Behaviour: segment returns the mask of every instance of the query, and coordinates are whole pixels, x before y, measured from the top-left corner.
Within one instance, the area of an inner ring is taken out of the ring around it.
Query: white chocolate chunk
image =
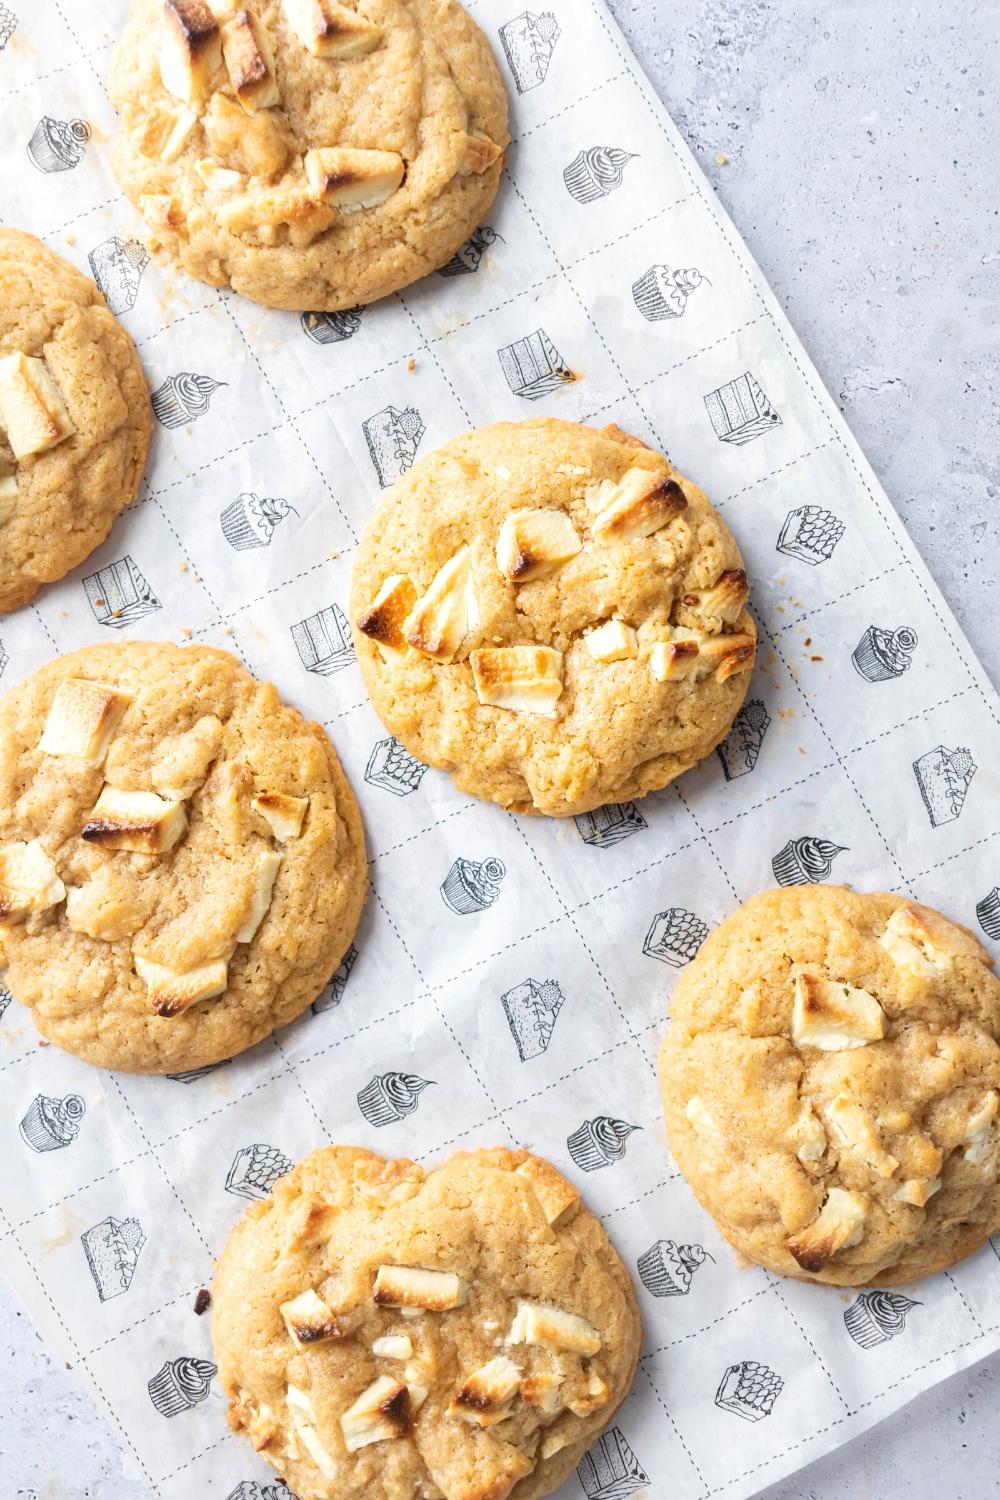
[[[165,853],[175,845],[186,829],[187,819],[183,801],[169,800],[151,792],[121,790],[105,784],[81,831],[84,840],[110,850],[121,850],[151,854]]]
[[[333,0],[281,0],[289,24],[303,46],[316,56],[328,59],[349,60],[366,55],[379,46],[383,39],[383,30],[355,12]]]
[[[258,860],[257,880],[245,918],[236,934],[236,943],[248,943],[252,941],[271,904],[273,888],[282,859],[282,855],[271,850],[267,850],[260,853]]]
[[[529,508],[515,511],[508,515],[500,529],[496,547],[497,566],[501,574],[511,582],[523,583],[551,575],[582,550],[582,542],[570,518],[564,511],[550,508]]]
[[[730,677],[751,667],[755,658],[756,640],[749,632],[711,635],[679,626],[672,628],[669,639],[655,642],[650,653],[649,666],[652,676],[659,681],[676,681],[702,677],[714,673],[718,681],[726,681]]]
[[[588,652],[592,658],[601,663],[610,663],[627,659],[635,659],[638,655],[638,643],[636,630],[621,620],[612,619],[585,634],[584,641]]]
[[[315,234],[327,229],[334,218],[327,204],[317,202],[303,185],[257,188],[221,202],[217,210],[221,223],[234,234],[242,234],[254,231],[267,243],[275,243],[272,233],[284,228]]]
[[[403,1437],[409,1430],[411,1417],[409,1392],[407,1386],[389,1376],[380,1376],[365,1389],[351,1407],[342,1414],[340,1423],[347,1451],[352,1453],[371,1443]]]
[[[796,1153],[799,1160],[805,1163],[820,1160],[827,1149],[827,1135],[822,1123],[816,1115],[808,1102],[804,1102],[794,1132],[796,1143]]]
[[[868,1200],[860,1193],[835,1187],[830,1190],[820,1213],[810,1226],[787,1242],[788,1251],[803,1269],[810,1272],[818,1272],[841,1250],[857,1244],[863,1236],[867,1212]]]
[[[842,982],[822,979],[806,974],[796,976],[791,1026],[793,1039],[797,1046],[807,1046],[826,1051],[835,1051],[859,1048],[886,1035],[888,1019],[876,998],[864,990]]]
[[[156,106],[142,120],[141,131],[137,137],[137,147],[140,154],[149,159],[159,159],[166,163],[173,163],[180,157],[198,120],[198,114],[187,105],[179,104],[175,106]]]
[[[201,180],[209,191],[218,192],[234,191],[243,187],[245,179],[242,173],[221,166],[211,158],[202,158],[195,163],[195,170]]]
[[[66,894],[65,887],[52,861],[39,841],[33,840],[29,842],[15,842],[0,848],[0,927],[13,925],[27,918],[31,913],[46,910],[62,901]]]
[[[168,194],[142,194],[139,198],[139,208],[145,222],[151,230],[169,234],[182,227],[186,221],[184,209],[180,201],[176,196]]]
[[[69,678],[61,682],[52,701],[38,749],[47,755],[75,757],[93,769],[102,764],[122,717],[133,700],[133,695],[109,685],[84,679]]]
[[[689,680],[699,675],[699,638],[694,632],[683,632],[678,628],[672,632],[671,640],[655,642],[650,652],[649,667],[652,676],[659,682],[671,682]]]
[[[223,993],[227,985],[227,960],[221,959],[213,960],[187,971],[176,971],[136,954],[134,960],[136,973],[146,984],[154,1011],[162,1017],[172,1017],[185,1011],[195,1004]]]
[[[392,574],[385,579],[372,603],[357,622],[357,628],[382,648],[395,651],[404,651],[407,646],[405,631],[406,622],[417,601],[417,591],[412,579],[403,574]]]
[[[840,1145],[849,1149],[868,1163],[879,1176],[890,1178],[899,1165],[898,1160],[884,1149],[880,1140],[874,1120],[865,1110],[846,1095],[838,1095],[829,1104],[828,1113]]]
[[[718,1125],[699,1096],[692,1096],[685,1107],[684,1114],[700,1137],[716,1141],[720,1139],[721,1133]]]
[[[304,157],[306,177],[312,193],[328,204],[349,211],[360,211],[378,206],[395,193],[403,183],[406,171],[404,159],[397,152],[343,147],[324,147],[307,150]]]
[[[996,1127],[1000,1097],[995,1090],[991,1090],[984,1097],[967,1123],[964,1141],[966,1148],[963,1154],[965,1160],[978,1167],[984,1166],[993,1153],[995,1147],[1000,1141]]]
[[[580,1316],[550,1305],[520,1300],[507,1339],[508,1344],[544,1345],[567,1350],[589,1357],[597,1353],[602,1345],[601,1335],[589,1322]]]
[[[611,1386],[593,1369],[589,1375],[587,1393],[576,1397],[568,1403],[568,1410],[578,1417],[585,1418],[608,1403],[612,1394]]]
[[[293,1344],[300,1351],[341,1336],[342,1331],[332,1311],[314,1290],[310,1289],[279,1306],[279,1310]]]
[[[375,1339],[371,1345],[372,1352],[376,1357],[404,1361],[408,1361],[413,1353],[413,1345],[411,1339],[405,1335],[389,1335]]]
[[[978,961],[993,968],[993,959],[969,932],[948,920],[932,909],[917,903],[904,903],[893,912],[879,941],[897,965],[928,977],[934,974],[948,972],[958,958]]]
[[[552,1372],[540,1371],[525,1376],[520,1383],[520,1399],[527,1405],[539,1408],[542,1412],[550,1416],[562,1409],[562,1403],[560,1395],[561,1381],[559,1376]]]
[[[477,694],[481,704],[518,712],[533,713],[552,718],[556,717],[556,705],[563,689],[562,675],[563,653],[552,648],[526,645],[475,650],[469,655]]]
[[[50,450],[77,431],[69,415],[59,388],[42,359],[28,357],[18,351],[0,358],[0,426],[6,433],[9,445],[18,461]]]
[[[496,1425],[508,1416],[511,1401],[518,1392],[521,1380],[521,1369],[506,1356],[500,1355],[493,1359],[466,1378],[456,1393],[448,1409],[449,1415],[483,1428]]]
[[[462,158],[458,169],[460,175],[481,175],[496,163],[503,155],[501,147],[483,132],[474,131],[467,134]]]
[[[320,1439],[314,1425],[315,1412],[307,1393],[290,1383],[286,1391],[286,1399],[292,1424],[303,1445],[325,1478],[332,1479],[336,1473],[336,1466],[334,1460]]]
[[[454,660],[472,633],[477,629],[478,613],[473,592],[473,574],[471,552],[467,545],[460,548],[438,571],[427,590],[414,606],[405,622],[404,633],[409,644],[440,663],[449,663]]]
[[[468,1298],[469,1288],[462,1278],[454,1273],[406,1266],[380,1265],[373,1285],[373,1299],[377,1305],[408,1310],[438,1312],[449,1310],[464,1304]]]
[[[0,476],[0,526],[4,525],[13,514],[17,504],[19,493],[19,486],[16,474]]]
[[[753,667],[756,649],[756,638],[748,633],[711,634],[699,643],[699,659],[698,676],[713,674],[718,682],[724,682],[733,676]]]
[[[607,481],[593,489],[587,500],[597,511],[592,527],[593,536],[602,543],[629,542],[650,536],[682,513],[687,508],[687,500],[681,487],[674,479],[638,467],[628,470],[617,484]]]
[[[229,77],[237,99],[247,113],[276,106],[282,102],[275,70],[273,44],[267,29],[256,13],[249,7],[241,6],[222,28],[222,51]]]
[[[204,104],[211,90],[212,80],[222,64],[222,37],[216,21],[204,0],[164,0],[164,29],[160,51],[160,73],[164,87],[187,105],[198,107]]]
[[[576,1440],[574,1435],[569,1428],[552,1434],[545,1438],[539,1451],[542,1459],[547,1459],[554,1456],[565,1449],[570,1443]]]
[[[545,1160],[530,1155],[516,1170],[515,1174],[527,1182],[541,1206],[547,1223],[554,1228],[560,1227],[573,1216],[580,1204],[580,1195],[572,1184]]]
[[[264,818],[270,827],[275,838],[281,843],[300,835],[310,798],[301,798],[279,793],[262,793],[251,800],[251,809]]]
[[[942,1184],[940,1177],[910,1179],[906,1180],[893,1196],[897,1200],[915,1206],[924,1207],[929,1200],[940,1188]]]
[[[682,597],[682,603],[710,628],[717,628],[720,623],[736,624],[749,597],[747,574],[741,570],[728,570],[721,573],[713,585],[703,589],[686,593]]]

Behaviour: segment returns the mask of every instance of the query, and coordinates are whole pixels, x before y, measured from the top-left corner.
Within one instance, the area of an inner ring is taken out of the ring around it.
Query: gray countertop
[[[991,611],[1000,606],[995,511],[1000,472],[1000,360],[996,331],[1000,286],[1000,162],[993,120],[1000,89],[1000,47],[993,4],[958,6],[943,0],[610,0],[611,7],[787,311],[994,682],[1000,684],[1000,640]],[[979,1500],[998,1492],[1000,1360],[993,1358],[939,1386],[878,1428],[767,1493],[771,1500],[860,1500],[907,1495],[910,1500]],[[21,1308],[0,1288],[2,1495],[33,1500],[144,1500],[146,1489],[122,1476],[117,1439],[69,1374],[51,1361]]]

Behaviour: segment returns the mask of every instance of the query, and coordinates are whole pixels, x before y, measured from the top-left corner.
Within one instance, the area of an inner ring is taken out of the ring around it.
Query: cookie
[[[751,900],[711,934],[675,988],[670,1028],[660,1052],[660,1074],[670,1149],[699,1200],[737,1251],[776,1273],[839,1285],[897,1286],[956,1263],[1000,1228],[1000,987],[989,956],[971,933],[927,907],[886,894],[857,894],[844,887],[816,885],[769,891]]]
[[[353,579],[352,612],[361,673],[376,710],[393,735],[423,762],[450,771],[458,788],[518,812],[574,816],[663,787],[711,752],[727,733],[749,686],[756,642],[742,558],[727,527],[701,491],[656,453],[614,426],[600,431],[561,420],[500,424],[467,434],[416,463],[385,497],[362,537]]]
[[[641,1335],[637,1305],[627,1273],[599,1222],[582,1206],[576,1189],[548,1163],[523,1151],[488,1150],[460,1153],[428,1172],[409,1160],[388,1161],[365,1150],[335,1146],[316,1151],[276,1184],[271,1198],[250,1207],[231,1233],[217,1272],[213,1297],[213,1335],[221,1382],[230,1402],[229,1420],[300,1496],[323,1500],[535,1500],[557,1489],[623,1401],[635,1375]]]
[[[127,642],[87,647],[47,664],[0,700],[0,968],[14,997],[30,1008],[40,1031],[51,1041],[95,1065],[126,1071],[171,1073],[198,1068],[241,1052],[298,1015],[317,997],[350,944],[367,891],[367,869],[359,811],[328,738],[224,652],[199,646]]]
[[[14,609],[32,599],[43,585],[63,577],[104,541],[120,511],[134,499],[143,473],[152,423],[147,385],[131,339],[113,317],[96,285],[31,235],[0,226],[0,614]]]
[[[362,0],[352,8],[333,0],[261,0],[246,6],[231,0],[137,0],[114,58],[108,92],[122,119],[113,161],[119,181],[140,212],[154,247],[162,247],[193,276],[216,287],[229,287],[266,306],[321,311],[345,310],[390,294],[447,262],[480,225],[496,195],[508,136],[506,93],[486,38],[456,0]]]

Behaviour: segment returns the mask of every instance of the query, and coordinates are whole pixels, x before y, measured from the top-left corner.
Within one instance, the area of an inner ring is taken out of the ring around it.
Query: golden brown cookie
[[[29,234],[0,227],[0,614],[30,601],[44,584],[63,577],[103,542],[119,512],[134,499],[142,477],[152,423],[147,386],[132,340],[112,315],[95,284]]]
[[[451,772],[457,787],[515,811],[570,816],[661,788],[709,754],[728,732],[749,685],[756,643],[742,558],[727,527],[701,491],[658,454],[617,428],[595,429],[552,419],[497,425],[469,433],[419,461],[386,495],[362,538],[352,581],[352,612],[361,672],[377,712],[390,731],[419,759]]]
[[[257,681],[227,653],[203,647],[126,642],[91,646],[45,665],[0,701],[0,967],[15,998],[30,1008],[42,1034],[90,1063],[125,1071],[170,1072],[196,1068],[241,1052],[298,1015],[318,996],[351,941],[368,889],[363,833],[355,800],[324,731],[281,702],[274,686]]]
[[[455,1155],[428,1173],[408,1160],[387,1161],[365,1150],[331,1146],[315,1152],[277,1183],[270,1200],[252,1205],[231,1233],[215,1280],[213,1334],[222,1385],[230,1400],[229,1420],[305,1500],[537,1500],[557,1489],[621,1404],[635,1376],[641,1336],[637,1304],[627,1273],[599,1222],[581,1205],[576,1189],[548,1163],[523,1151],[483,1150]]]
[[[487,39],[456,0],[254,0],[137,0],[113,61],[109,93],[122,118],[113,162],[120,181],[144,219],[153,244],[167,249],[191,275],[214,286],[228,286],[267,306],[332,311],[385,297],[445,263],[480,224],[496,194],[508,135],[506,94]]]
[[[661,1084],[671,1151],[700,1201],[738,1251],[777,1273],[842,1285],[896,1286],[954,1264],[1000,1229],[1000,981],[992,974],[992,960],[971,933],[924,906],[886,894],[857,894],[844,887],[810,885],[767,892],[748,902],[711,934],[677,985],[671,1005],[671,1027],[660,1052]]]

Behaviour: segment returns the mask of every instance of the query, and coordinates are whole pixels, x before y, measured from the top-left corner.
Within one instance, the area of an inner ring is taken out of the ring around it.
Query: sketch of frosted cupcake
[[[585,204],[607,196],[618,189],[623,183],[625,166],[637,155],[616,147],[601,146],[582,150],[564,170],[563,176],[566,187],[577,202]]]
[[[346,341],[356,334],[360,326],[364,308],[359,306],[336,312],[305,312],[301,314],[300,321],[303,332],[317,344],[324,345]]]
[[[682,317],[686,309],[688,299],[702,284],[709,284],[701,272],[695,268],[673,269],[666,265],[654,265],[634,283],[632,288],[633,298],[639,311],[647,321],[653,322]]]
[[[752,771],[757,763],[765,735],[770,724],[770,717],[762,700],[754,699],[744,704],[737,716],[729,733],[716,749],[727,782]]]
[[[769,1415],[784,1384],[784,1380],[766,1365],[751,1359],[730,1366],[726,1371],[716,1393],[715,1404],[748,1420],[756,1422]]]
[[[639,1257],[637,1264],[641,1280],[651,1294],[658,1298],[689,1294],[694,1272],[710,1257],[700,1244],[677,1244],[671,1240],[659,1240]]]
[[[88,258],[95,281],[105,297],[112,312],[118,316],[132,309],[137,299],[142,275],[150,259],[149,253],[138,239],[123,240],[114,235],[93,250]]]
[[[60,121],[44,115],[37,125],[28,143],[27,152],[34,165],[46,174],[74,169],[83,160],[91,133],[90,126],[83,120]]]
[[[986,934],[995,941],[1000,942],[1000,887],[995,886],[982,900],[977,903],[976,910],[979,922]]]
[[[633,801],[620,804],[608,804],[591,812],[574,816],[574,821],[581,840],[593,848],[610,848],[635,833],[640,832],[648,827],[647,821]]]
[[[683,908],[671,908],[658,914],[654,917],[643,944],[643,953],[677,968],[682,967],[693,959],[710,931],[708,925],[693,913]]]
[[[642,1128],[619,1119],[601,1115],[585,1121],[567,1138],[567,1147],[572,1158],[580,1169],[588,1172],[601,1169],[622,1160],[625,1154],[627,1140],[630,1134]]]
[[[18,17],[4,4],[0,3],[0,51],[7,45],[18,24]]]
[[[290,514],[298,514],[285,499],[261,498],[250,492],[243,492],[221,513],[220,520],[223,533],[228,543],[236,550],[248,550],[270,545],[276,527]]]
[[[110,1300],[127,1292],[131,1284],[145,1238],[140,1221],[132,1216],[120,1221],[110,1215],[81,1235],[81,1241],[101,1302]]]
[[[932,825],[936,827],[957,819],[962,810],[970,784],[977,768],[968,748],[948,749],[941,744],[918,758],[913,764],[914,774]]]
[[[478,273],[486,250],[498,240],[498,233],[491,226],[482,226],[465,242],[451,259],[438,269],[438,275],[448,278],[468,274]]]
[[[540,85],[546,78],[556,43],[561,33],[555,15],[551,12],[543,12],[537,15],[527,10],[500,28],[500,39],[519,93],[524,93]]]
[[[857,1299],[844,1313],[845,1326],[853,1340],[861,1347],[867,1349],[883,1344],[903,1332],[907,1314],[918,1302],[897,1292],[880,1290],[868,1290],[860,1293]]]
[[[157,1411],[166,1418],[171,1418],[198,1405],[208,1397],[212,1379],[217,1373],[217,1366],[210,1361],[193,1357],[182,1357],[167,1361],[148,1382],[147,1387],[150,1398]]]
[[[78,1095],[70,1094],[62,1098],[39,1095],[33,1102],[19,1125],[20,1134],[26,1143],[37,1152],[45,1152],[68,1147],[77,1137],[86,1108],[84,1100]]]
[[[501,996],[501,1001],[521,1062],[527,1061],[542,1055],[550,1044],[557,1018],[565,1002],[565,998],[558,983],[554,980],[539,981],[528,978]]]
[[[917,644],[917,635],[911,628],[903,627],[893,630],[873,626],[866,630],[851,657],[857,673],[870,682],[884,681],[899,677],[909,669],[913,652]]]
[[[651,1482],[620,1429],[614,1426],[603,1434],[599,1440],[585,1455],[577,1467],[577,1476],[588,1500],[631,1500]]]
[[[181,372],[167,378],[151,395],[151,404],[157,420],[164,426],[172,429],[182,427],[208,413],[212,394],[227,383],[217,381],[211,377],[191,372]]]
[[[416,1110],[423,1090],[435,1082],[412,1074],[391,1071],[381,1075],[376,1074],[372,1079],[357,1095],[357,1101],[362,1113],[370,1124],[378,1128],[398,1122]]]
[[[812,566],[817,566],[830,559],[846,528],[844,523],[833,513],[816,505],[805,505],[789,512],[784,521],[777,544],[777,550],[786,555],[795,557]]]
[[[500,886],[506,874],[506,867],[499,858],[491,857],[483,861],[460,858],[456,859],[440,889],[442,897],[448,907],[457,914],[470,914],[482,911],[492,906],[500,895]]]
[[[277,1180],[291,1170],[293,1162],[278,1149],[265,1143],[257,1143],[240,1149],[229,1170],[225,1184],[225,1191],[252,1201],[262,1200],[270,1195]]]
[[[846,846],[839,846],[827,840],[810,836],[790,840],[772,860],[772,868],[776,879],[781,886],[791,886],[822,882],[829,878],[834,860],[840,852],[846,852]]]

